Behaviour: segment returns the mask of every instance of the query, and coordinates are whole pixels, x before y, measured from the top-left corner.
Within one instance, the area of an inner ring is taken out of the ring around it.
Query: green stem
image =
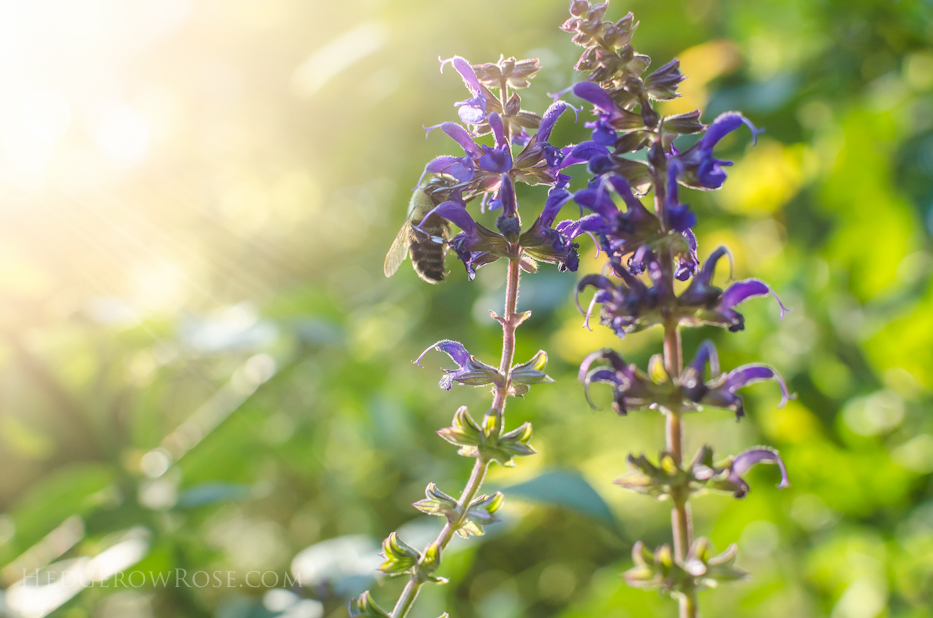
[[[502,385],[496,388],[491,412],[495,414],[496,423],[494,432],[497,437],[502,432],[504,412],[511,378],[510,371],[514,357],[516,340],[515,335],[519,322],[516,312],[520,277],[520,248],[516,249],[518,256],[510,259],[506,290],[504,314],[501,321],[503,332],[503,346],[500,364],[500,372],[506,377]],[[482,457],[477,457],[470,477],[458,501],[457,508],[458,517],[455,522],[448,521],[433,544],[437,544],[439,554],[441,554],[465,520],[470,502],[476,497],[487,473],[490,461]],[[390,615],[394,618],[405,618],[413,605],[422,587],[427,581],[419,567],[412,574]]]
[[[692,542],[692,517],[689,502],[689,493],[678,490],[672,491],[672,531],[675,560],[682,565]],[[671,379],[675,381],[680,377],[683,366],[682,344],[679,329],[679,315],[665,315],[663,352],[665,367]],[[666,413],[666,448],[679,468],[683,463],[683,434],[682,413],[678,410],[671,410]],[[666,166],[661,165],[653,170],[653,180],[655,199],[655,209],[660,220],[662,231],[667,231],[665,198],[667,173]],[[673,302],[675,296],[673,271],[675,266],[674,254],[668,244],[661,256],[661,266],[663,273],[663,281],[668,282],[669,288],[665,290],[667,298]],[[697,618],[699,614],[695,590],[687,594],[680,595],[680,618]]]

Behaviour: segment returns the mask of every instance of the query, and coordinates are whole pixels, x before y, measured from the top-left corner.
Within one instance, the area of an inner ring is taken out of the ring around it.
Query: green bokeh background
[[[369,586],[379,603],[390,607],[402,583],[368,576],[378,541],[402,525],[406,541],[436,530],[410,507],[431,480],[451,494],[464,485],[471,463],[433,433],[463,404],[479,417],[489,403],[484,389],[435,387],[446,358],[432,352],[420,370],[409,362],[439,338],[456,338],[482,359],[498,359],[500,331],[486,311],[501,308],[504,268],[492,264],[470,284],[451,257],[449,282],[428,287],[406,266],[387,281],[380,268],[425,161],[457,150],[439,131],[425,141],[422,126],[455,119],[452,103],[466,96],[455,72],[438,73],[437,58],[461,55],[478,64],[505,56],[540,57],[544,67],[523,97],[525,109],[542,112],[552,93],[573,84],[577,49],[557,27],[567,16],[564,1],[402,1],[195,0],[166,3],[74,2],[9,3],[5,22],[27,32],[28,76],[7,76],[4,97],[18,96],[10,84],[56,89],[69,103],[71,120],[44,169],[23,171],[5,159],[0,166],[0,559],[7,612],[16,615],[15,584],[24,570],[91,556],[135,538],[142,549],[126,572],[206,571],[287,573],[299,551],[350,534],[370,561],[333,549],[345,564],[297,592],[314,603],[260,587],[93,586],[60,603],[53,616],[292,616],[344,616],[348,595]],[[701,258],[723,243],[734,252],[736,277],[768,280],[792,312],[782,321],[767,298],[746,303],[747,330],[733,335],[708,327],[684,333],[688,358],[705,337],[716,341],[725,367],[761,360],[780,370],[798,398],[779,410],[777,386],[766,384],[744,390],[749,416],[738,424],[725,411],[708,411],[686,419],[686,451],[711,443],[722,456],[761,443],[781,449],[794,486],[779,491],[774,467],[753,470],[747,499],[708,494],[695,500],[696,531],[722,549],[735,542],[751,580],[702,594],[702,615],[740,617],[918,618],[933,615],[933,301],[931,240],[933,193],[933,3],[921,0],[677,0],[617,2],[608,11],[615,20],[631,9],[641,22],[633,42],[659,66],[676,55],[689,78],[670,112],[704,107],[704,120],[738,109],[767,131],[754,149],[743,129],[720,146],[736,163],[723,192],[682,194],[697,214]],[[508,404],[508,425],[532,421],[538,454],[510,469],[494,468],[487,484],[506,493],[505,519],[480,540],[454,541],[441,571],[452,583],[425,590],[412,615],[499,618],[676,616],[676,604],[656,593],[627,589],[621,579],[633,541],[669,542],[669,507],[614,487],[629,452],[655,455],[663,443],[663,420],[654,411],[617,416],[588,408],[574,373],[585,353],[609,344],[643,367],[661,345],[658,331],[615,341],[600,327],[588,332],[570,299],[575,276],[546,266],[522,282],[520,308],[534,311],[519,333],[517,360],[547,349],[555,382]],[[143,155],[108,159],[98,114],[115,100],[133,110],[149,127]],[[587,139],[581,121],[560,120],[555,143]],[[527,221],[539,210],[543,192],[529,189],[518,194]],[[587,239],[580,273],[599,269]]]

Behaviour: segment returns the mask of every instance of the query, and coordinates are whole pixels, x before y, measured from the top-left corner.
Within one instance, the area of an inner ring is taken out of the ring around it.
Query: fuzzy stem
[[[691,591],[680,596],[680,607],[679,618],[697,618],[699,614],[696,591]]]
[[[692,520],[688,493],[674,491],[671,496],[674,504],[672,511],[672,532],[675,558],[678,563],[682,564],[692,542]],[[672,380],[677,380],[681,375],[683,364],[682,344],[679,329],[678,316],[665,316],[663,353],[665,367]],[[673,410],[666,413],[666,448],[679,468],[683,463],[683,435],[682,412]],[[667,230],[666,201],[666,187],[665,183],[667,172],[664,157],[653,170],[653,182],[655,198],[655,209],[658,214],[663,232]],[[675,257],[669,246],[661,254],[660,258],[663,275],[662,279],[669,286],[665,293],[668,299],[675,299],[674,278]],[[680,618],[695,618],[699,615],[695,591],[680,596]]]
[[[477,493],[482,484],[489,466],[489,461],[482,458],[477,458],[469,480],[458,501],[458,511],[460,515],[455,525],[451,525],[450,521],[447,522],[435,542],[442,552],[450,542],[456,530],[465,520],[468,506]],[[422,575],[420,569],[415,569],[390,615],[394,618],[404,618],[412,607],[423,585],[428,581]]]
[[[495,414],[496,423],[494,432],[497,437],[502,432],[504,412],[511,378],[510,371],[514,357],[515,347],[515,332],[520,322],[516,313],[520,275],[520,248],[518,257],[510,258],[506,290],[504,316],[502,316],[503,346],[500,364],[500,371],[505,377],[503,385],[496,388],[491,413]],[[457,503],[458,519],[454,522],[448,521],[435,541],[441,554],[451,540],[455,532],[465,521],[469,505],[478,493],[489,467],[490,461],[482,457],[477,457],[470,478]],[[415,569],[390,615],[393,618],[405,618],[413,605],[423,585],[428,581],[419,569]]]

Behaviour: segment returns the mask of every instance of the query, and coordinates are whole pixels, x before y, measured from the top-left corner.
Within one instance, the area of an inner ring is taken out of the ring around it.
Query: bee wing
[[[390,277],[397,271],[399,267],[408,255],[411,241],[411,218],[406,220],[392,244],[386,256],[384,264],[384,273],[386,277]]]

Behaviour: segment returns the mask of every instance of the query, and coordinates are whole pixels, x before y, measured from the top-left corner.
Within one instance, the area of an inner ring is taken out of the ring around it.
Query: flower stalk
[[[699,614],[697,592],[747,575],[734,567],[735,545],[715,556],[705,538],[694,538],[689,499],[699,491],[722,490],[742,498],[749,488],[741,475],[756,462],[778,463],[782,473],[782,487],[787,485],[786,471],[776,450],[759,446],[714,464],[712,448],[704,445],[689,463],[684,456],[684,416],[711,407],[727,408],[741,418],[745,411],[737,390],[762,379],[778,379],[786,400],[785,384],[770,366],[752,364],[721,374],[715,348],[711,342],[702,343],[693,361],[685,366],[680,328],[708,325],[720,326],[734,332],[744,329],[744,318],[734,307],[749,298],[774,293],[761,281],[753,279],[737,282],[724,291],[713,283],[716,264],[729,251],[720,247],[700,268],[694,232],[696,216],[679,198],[679,185],[707,191],[720,188],[727,177],[723,168],[732,164],[714,157],[714,147],[726,135],[745,125],[755,137],[759,131],[743,115],[730,111],[706,125],[700,121],[701,111],[665,117],[654,105],[678,97],[677,86],[684,78],[675,59],[645,77],[651,59],[636,52],[630,43],[637,25],[631,12],[615,23],[603,20],[608,3],[591,4],[585,0],[570,0],[570,18],[562,26],[584,50],[576,68],[587,74],[586,80],[571,87],[574,95],[593,105],[592,140],[575,146],[569,155],[587,166],[589,185],[572,196],[579,206],[594,212],[574,224],[595,236],[607,260],[604,274],[586,276],[578,283],[577,294],[589,287],[596,288],[586,319],[587,323],[595,305],[601,305],[600,322],[620,337],[656,326],[663,328],[663,353],[653,356],[646,373],[611,349],[597,350],[585,359],[579,372],[588,399],[592,382],[612,385],[614,410],[621,415],[640,409],[658,410],[665,418],[665,448],[654,465],[646,456],[629,455],[630,471],[615,482],[628,489],[671,502],[672,543],[650,551],[639,541],[632,550],[635,566],[624,574],[630,586],[660,589],[678,600],[681,618],[696,618]],[[640,200],[653,192],[653,214]],[[699,135],[693,145],[682,147],[686,135]],[[631,158],[632,153],[646,150],[644,159]],[[687,283],[679,292],[677,282]]]
[[[495,422],[491,436],[498,438],[501,433],[508,390],[511,380],[511,368],[514,356],[516,338],[515,334],[520,321],[516,314],[520,274],[519,261],[517,257],[509,261],[509,266],[504,307],[504,315],[501,321],[503,333],[503,346],[500,364],[500,371],[505,377],[503,384],[495,387],[493,404],[489,414],[493,415]],[[422,555],[427,555],[435,546],[439,557],[456,533],[466,522],[470,505],[479,491],[487,473],[491,460],[480,454],[476,459],[469,479],[457,503],[455,517],[446,523],[436,540],[426,547]],[[423,585],[432,580],[424,575],[420,569],[415,569],[405,587],[395,606],[389,615],[393,618],[404,618],[412,607]]]
[[[458,409],[450,426],[437,431],[443,439],[459,447],[458,454],[475,459],[471,475],[459,498],[454,498],[430,483],[423,499],[413,504],[421,512],[447,519],[437,538],[420,551],[409,546],[394,532],[383,542],[385,561],[379,569],[389,575],[406,575],[409,579],[391,611],[380,609],[368,591],[350,602],[350,617],[406,618],[424,585],[447,581],[436,575],[445,550],[454,536],[483,535],[485,526],[499,521],[495,514],[503,502],[503,494],[479,495],[482,484],[492,462],[512,467],[514,458],[536,453],[529,443],[533,432],[529,422],[507,432],[504,411],[509,396],[524,396],[532,386],[553,381],[544,371],[548,356],[542,349],[528,362],[515,364],[516,330],[531,314],[517,311],[521,271],[536,272],[539,263],[556,264],[561,271],[576,270],[578,246],[560,225],[554,226],[556,215],[570,197],[549,199],[532,225],[523,231],[514,183],[545,184],[559,192],[569,179],[561,174],[562,153],[547,142],[554,124],[569,106],[561,102],[551,105],[542,117],[521,109],[521,98],[510,90],[527,86],[538,69],[538,60],[501,59],[495,64],[473,65],[458,56],[441,63],[453,65],[472,96],[457,104],[459,117],[466,127],[448,121],[430,129],[439,128],[462,148],[464,156],[440,156],[427,164],[422,178],[431,175],[421,189],[435,204],[410,233],[428,235],[427,229],[443,231],[430,236],[454,252],[463,263],[470,281],[478,268],[501,259],[508,263],[503,315],[491,314],[502,327],[502,348],[498,367],[482,362],[457,341],[443,340],[429,347],[448,354],[458,367],[446,370],[438,386],[449,391],[454,384],[491,387],[492,404],[480,423],[473,420],[465,406]],[[494,231],[478,223],[468,211],[468,203],[479,197],[480,207],[499,212]],[[462,230],[448,241],[446,225],[454,224]],[[385,269],[391,276],[400,260],[391,251],[393,268]],[[493,145],[476,141],[483,135],[491,136]]]

